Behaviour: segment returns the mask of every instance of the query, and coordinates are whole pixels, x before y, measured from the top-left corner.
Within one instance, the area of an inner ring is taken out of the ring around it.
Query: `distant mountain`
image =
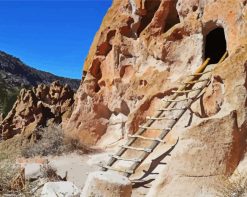
[[[38,70],[31,67],[25,64],[19,59],[2,51],[0,51],[0,70],[1,76],[9,85],[16,86],[36,86],[41,83],[48,84],[52,83],[54,81],[58,80],[63,84],[68,84],[72,89],[76,89],[79,87],[80,81],[80,80],[61,77],[59,77],[50,73]]]
[[[19,59],[0,50],[0,113],[4,113],[5,116],[11,108],[18,94],[20,89],[24,87],[26,88],[30,88],[37,85],[42,83],[45,84],[49,84],[55,81],[59,81],[62,85],[68,84],[74,91],[78,88],[80,84],[80,80],[61,77],[59,77],[50,73],[38,70],[31,67],[25,64]]]

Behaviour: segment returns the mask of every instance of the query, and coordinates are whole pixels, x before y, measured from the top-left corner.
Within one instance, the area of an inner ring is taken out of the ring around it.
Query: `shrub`
[[[50,166],[50,165],[46,165],[42,168],[42,172],[43,178],[47,179],[49,182],[61,181],[62,179],[61,177],[57,175],[57,170]]]
[[[27,189],[28,184],[25,183],[24,170],[19,168],[15,165],[9,160],[10,161],[5,162],[0,165],[0,194],[2,195],[4,194],[10,196],[21,196],[21,194],[26,194],[23,196],[31,196],[27,194],[29,193]]]
[[[19,90],[14,90],[14,89],[10,91],[5,99],[3,103],[3,107],[2,114],[3,112],[3,117],[6,117],[8,113],[9,113],[17,99],[17,97],[19,94]]]
[[[16,102],[17,96],[18,96],[20,91],[20,87],[9,87],[8,84],[7,85],[4,79],[2,79],[1,73],[0,75],[0,113],[3,113],[3,117],[5,117],[9,112],[12,108],[15,102]]]
[[[23,147],[21,152],[24,157],[33,157],[38,155],[42,156],[46,156],[50,154],[60,154],[61,148],[61,147],[63,144],[63,135],[62,130],[58,127],[48,127],[46,128],[37,128],[33,133],[36,139],[35,143],[30,143]]]
[[[35,136],[35,143],[30,143],[22,148],[21,154],[25,157],[43,156],[54,155],[60,155],[64,153],[68,153],[70,152],[77,151],[81,153],[87,153],[91,150],[89,148],[80,144],[77,140],[73,140],[65,137],[64,133],[61,127],[59,126],[49,126],[51,127],[42,128],[38,128],[34,131],[33,135]]]
[[[0,162],[1,162],[6,159],[8,159],[8,155],[6,153],[2,152],[0,152]]]

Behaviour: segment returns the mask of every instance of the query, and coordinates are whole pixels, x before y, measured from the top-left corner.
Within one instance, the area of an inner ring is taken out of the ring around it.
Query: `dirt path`
[[[50,165],[56,169],[57,169],[57,173],[62,177],[64,177],[67,170],[67,180],[72,182],[80,189],[82,189],[89,173],[95,171],[100,170],[100,167],[97,165],[101,162],[105,162],[108,158],[108,154],[110,153],[98,153],[86,155],[81,155],[74,153],[73,153],[61,156],[55,156],[51,157],[50,155],[47,159],[48,159]]]

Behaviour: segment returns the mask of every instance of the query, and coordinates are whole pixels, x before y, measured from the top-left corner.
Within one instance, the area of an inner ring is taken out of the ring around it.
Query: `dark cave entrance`
[[[207,34],[206,38],[205,49],[205,59],[208,58],[210,58],[211,59],[209,63],[211,64],[215,64],[219,62],[219,61],[226,51],[227,46],[225,36],[224,30],[222,27],[218,27]]]

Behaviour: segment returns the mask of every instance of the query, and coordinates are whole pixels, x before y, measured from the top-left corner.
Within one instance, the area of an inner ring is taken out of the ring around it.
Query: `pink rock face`
[[[145,121],[145,117],[152,114],[162,106],[161,99],[172,94],[171,90],[178,87],[178,81],[182,80],[189,74],[193,73],[198,66],[204,61],[206,54],[212,58],[211,63],[216,63],[223,54],[220,52],[228,50],[229,57],[221,64],[217,65],[212,73],[212,80],[200,101],[198,100],[191,112],[193,114],[189,126],[191,136],[186,134],[187,129],[180,125],[179,131],[170,133],[168,140],[180,137],[180,141],[168,167],[164,169],[163,174],[169,174],[165,176],[160,175],[150,192],[150,196],[193,196],[201,192],[200,188],[205,188],[213,192],[210,188],[215,182],[215,176],[231,174],[237,167],[239,162],[244,156],[246,145],[244,141],[246,137],[246,74],[247,56],[246,52],[247,36],[247,5],[246,0],[127,0],[115,0],[104,19],[91,47],[84,68],[89,70],[77,93],[74,111],[67,125],[67,134],[80,140],[83,144],[96,145],[106,144],[106,137],[111,135],[116,137],[115,141],[129,133],[135,133],[139,125]],[[121,123],[121,127],[114,125],[113,116],[125,117]],[[209,41],[210,32],[224,30],[222,34],[213,38],[213,41]],[[189,195],[183,193],[189,186]],[[111,128],[121,128],[118,133]],[[195,187],[187,185],[192,181]],[[174,188],[179,185],[178,189],[174,194]],[[204,162],[207,155],[210,161]],[[223,38],[225,45],[219,41]],[[177,160],[181,165],[175,166]],[[187,169],[181,168],[184,163]],[[185,156],[189,150],[189,157]],[[113,142],[113,137],[109,142]],[[196,165],[193,161],[197,161]]]
[[[104,135],[110,123],[109,120],[112,114],[122,114],[126,116],[132,117],[131,113],[140,114],[138,117],[128,118],[127,123],[130,129],[136,127],[132,125],[139,124],[133,118],[143,121],[142,112],[135,112],[144,109],[143,104],[147,105],[146,109],[157,95],[162,94],[175,86],[169,81],[180,78],[185,74],[190,72],[202,62],[202,44],[192,47],[194,42],[202,43],[203,38],[200,34],[201,24],[196,23],[193,29],[188,25],[179,24],[179,19],[177,14],[175,1],[145,1],[137,2],[137,6],[134,1],[114,1],[112,8],[109,11],[105,18],[90,52],[85,67],[89,67],[88,73],[78,92],[76,100],[76,107],[70,120],[68,126],[68,134],[80,139],[83,143],[90,144],[96,144],[99,139]],[[175,30],[166,33],[164,32],[171,28]],[[129,132],[135,132],[133,129]],[[174,28],[176,24],[178,28]]]
[[[224,100],[223,95],[224,88],[223,81],[219,78],[216,77],[212,79],[212,83],[210,85],[207,89],[203,97],[203,106],[205,113],[207,116],[211,116],[217,114],[220,110]]]
[[[110,123],[109,120],[112,114],[122,114],[128,117],[125,125],[126,131],[132,133],[136,131],[136,125],[143,121],[145,112],[153,113],[149,108],[156,98],[178,85],[174,82],[184,78],[188,74],[192,72],[203,62],[204,56],[206,37],[210,31],[218,27],[224,28],[225,37],[227,45],[227,49],[231,55],[245,41],[246,29],[246,24],[244,18],[238,19],[245,10],[245,2],[233,1],[227,1],[220,0],[216,1],[180,0],[176,1],[172,0],[154,1],[149,0],[143,1],[126,1],[115,0],[112,6],[105,17],[93,43],[84,67],[89,68],[84,83],[82,83],[78,91],[76,100],[75,109],[68,124],[67,133],[79,139],[84,143],[94,145],[105,133]],[[204,97],[205,105],[215,109],[207,109],[206,114],[211,115],[217,113],[222,101],[212,101],[213,97],[218,97],[218,93],[214,93],[214,96],[209,95],[213,92],[208,92]],[[210,102],[216,102],[215,106],[211,106]],[[215,12],[215,8],[218,8],[219,12]]]

